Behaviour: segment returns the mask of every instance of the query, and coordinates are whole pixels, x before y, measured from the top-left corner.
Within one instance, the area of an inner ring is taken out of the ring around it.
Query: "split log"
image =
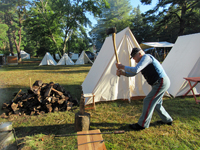
[[[34,94],[39,95],[40,95],[40,87],[38,86],[32,86],[32,90]]]
[[[11,106],[12,110],[15,111],[19,110],[18,105],[19,104],[12,103]]]
[[[62,92],[59,91],[53,88],[50,89],[55,92],[63,99],[65,98],[65,97]]]
[[[51,93],[52,87],[50,86],[46,88],[44,95],[44,97],[49,97]]]
[[[41,80],[36,80],[34,84],[32,85],[35,86],[41,87],[43,83],[42,82]]]
[[[48,104],[46,105],[47,111],[48,112],[52,112],[52,104]]]
[[[66,103],[66,99],[61,99],[57,101],[58,103],[58,104],[62,105],[65,101]]]
[[[71,102],[67,102],[67,111],[72,109],[73,105],[73,103]]]

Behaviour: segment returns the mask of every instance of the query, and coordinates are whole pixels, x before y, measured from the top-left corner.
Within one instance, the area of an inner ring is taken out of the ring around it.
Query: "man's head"
[[[138,63],[144,54],[145,54],[143,50],[138,48],[133,48],[131,54],[131,58],[129,59],[133,58],[136,62],[137,63]]]

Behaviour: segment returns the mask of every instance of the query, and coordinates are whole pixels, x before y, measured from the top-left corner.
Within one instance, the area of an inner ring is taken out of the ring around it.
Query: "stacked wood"
[[[19,92],[14,95],[15,96],[13,100],[12,100],[8,103],[4,103],[2,107],[3,110],[5,111],[6,115],[16,114],[23,115],[23,114],[30,115],[37,115],[45,113],[53,112],[58,111],[67,111],[71,109],[75,106],[78,106],[78,102],[77,99],[73,99],[70,93],[71,92],[66,91],[62,86],[57,83],[49,82],[51,83],[44,83],[40,80],[38,80],[28,89],[27,93],[24,93],[24,92],[20,90]]]

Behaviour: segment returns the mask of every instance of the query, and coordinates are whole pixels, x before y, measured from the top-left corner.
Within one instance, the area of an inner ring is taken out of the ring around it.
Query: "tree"
[[[84,27],[80,28],[83,31],[74,31],[74,32],[70,38],[69,39],[67,43],[68,48],[68,52],[80,53],[84,50],[87,50],[90,46],[91,41],[90,40],[87,36],[86,32],[85,31]]]
[[[67,42],[74,32],[79,31],[84,31],[81,29],[83,25],[84,26],[90,25],[91,23],[87,17],[85,15],[86,12],[90,12],[96,16],[100,14],[101,12],[101,8],[103,7],[107,7],[107,5],[106,0],[86,0],[88,1],[82,0],[72,0],[74,1],[66,0],[40,0],[36,2],[35,2],[29,14],[29,19],[27,19],[26,24],[29,28],[29,33],[33,33],[32,39],[38,40],[38,36],[40,36],[39,39],[43,36],[45,36],[45,40],[50,39],[50,41],[54,41],[53,42],[56,47],[58,49],[53,51],[56,52],[60,52],[60,56],[61,54],[60,50],[62,47],[62,53],[66,53],[66,44]],[[39,35],[34,34],[35,30]]]
[[[0,24],[0,46],[2,50],[6,50],[5,49],[7,45],[8,39],[6,33],[8,29],[8,26],[5,24]]]
[[[119,31],[131,25],[131,18],[130,14],[129,14],[132,8],[130,4],[129,0],[108,0],[109,5],[110,3],[110,8],[105,8],[103,9],[101,17],[97,20],[97,25],[91,30],[90,34],[91,38],[92,36],[93,44],[94,42],[97,49],[99,51],[107,35],[106,34],[106,30],[111,27],[116,27],[117,31]]]
[[[137,8],[134,8],[131,14],[132,16],[131,15],[132,20],[131,18],[132,23],[130,27],[131,30],[136,39],[137,39],[138,43],[141,43],[147,41],[151,41],[154,37],[155,36],[151,34],[151,33],[153,29],[152,25],[148,23],[145,21],[145,17],[142,14],[140,10],[140,9],[139,5]]]
[[[163,29],[164,28],[168,28],[169,25],[171,27],[169,28],[175,31],[176,31],[178,27],[178,32],[177,34],[178,36],[186,34],[186,29],[189,28],[196,28],[196,27],[200,22],[199,15],[200,1],[198,0],[159,0],[157,5],[154,8],[154,9],[147,11],[146,14],[147,16],[151,17],[157,12],[159,12],[157,16],[156,14],[156,18],[158,18],[155,30],[158,31]],[[152,0],[141,0],[142,3],[146,4],[150,4]],[[158,11],[161,9],[159,8],[163,8],[162,11]],[[162,18],[162,19],[159,18],[163,17]],[[172,21],[173,19],[173,23]],[[174,29],[173,27],[174,25]]]
[[[21,45],[22,35],[22,25],[24,20],[25,20],[24,16],[26,11],[26,6],[28,2],[27,0],[1,0],[0,2],[1,6],[0,8],[2,13],[1,17],[4,23],[9,27],[7,31],[7,35],[9,40],[11,54],[14,55],[13,50],[13,40],[15,45],[18,54],[18,58],[20,62],[21,60],[20,49]]]

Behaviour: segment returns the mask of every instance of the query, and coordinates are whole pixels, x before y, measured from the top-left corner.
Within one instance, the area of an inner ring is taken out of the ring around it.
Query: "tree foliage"
[[[29,26],[28,30],[29,34],[32,34],[32,40],[37,40],[42,46],[43,51],[46,51],[45,47],[52,45],[47,49],[51,49],[53,53],[54,52],[60,52],[61,55],[66,52],[66,46],[71,44],[67,44],[67,42],[70,38],[76,31],[81,32],[84,36],[85,32],[84,27],[91,24],[90,20],[86,17],[86,12],[90,12],[96,16],[101,14],[101,7],[107,7],[107,4],[105,0],[98,1],[96,0],[90,0],[86,1],[82,0],[72,0],[74,1],[66,0],[39,0],[33,4],[29,13],[29,17],[26,21],[26,26]]]
[[[132,32],[136,39],[137,39],[138,43],[142,43],[143,42],[152,40],[154,37],[155,36],[151,34],[153,29],[152,25],[147,23],[145,20],[145,18],[142,14],[140,10],[140,9],[139,5],[136,9],[135,7],[131,13],[132,16],[131,19],[132,24],[131,24],[130,28]]]
[[[156,5],[152,10],[148,10],[146,13],[142,14],[139,7],[131,9],[130,0],[0,0],[0,44],[1,52],[8,49],[13,55],[16,50],[20,59],[20,50],[24,50],[28,52],[32,55],[36,55],[43,56],[47,51],[53,54],[58,52],[61,55],[66,52],[75,52],[79,53],[83,50],[91,48],[93,44],[99,51],[105,39],[109,35],[106,35],[106,30],[111,27],[116,27],[118,32],[129,26],[139,43],[149,41],[162,41],[175,42],[177,36],[187,34],[200,32],[200,0],[158,0]],[[86,27],[92,27],[92,23],[87,16],[88,12],[97,18],[97,23],[90,32],[90,38],[87,36]],[[139,0],[144,4],[148,5],[151,4],[152,0]]]
[[[199,27],[198,24],[200,23],[199,15],[200,1],[198,0],[158,0],[158,2],[154,9],[147,11],[145,15],[149,16],[151,22],[153,17],[156,21],[156,25],[154,31],[162,33],[165,30],[169,31],[167,33],[169,34],[176,33],[177,36],[173,35],[170,36],[176,37],[180,35],[189,34],[188,29],[193,29],[192,33],[199,31]],[[146,4],[150,4],[152,0],[141,0],[142,3]],[[198,29],[197,28],[198,25]],[[191,30],[190,31],[191,34]]]
[[[97,25],[91,30],[90,35],[92,38],[92,39],[96,46],[96,47],[98,51],[101,47],[107,35],[106,34],[106,30],[111,27],[117,27],[115,28],[119,31],[131,25],[131,17],[130,12],[132,8],[130,4],[129,0],[108,0],[109,5],[110,3],[110,8],[105,8],[103,9],[101,17],[97,20]]]
[[[19,62],[21,59],[20,51],[22,42],[23,34],[23,22],[25,19],[26,7],[28,3],[28,1],[26,0],[1,0],[0,3],[0,9],[1,15],[0,15],[2,22],[8,26],[7,35],[8,40],[11,54],[14,55],[13,50],[13,43],[15,46],[16,50],[18,54]]]

